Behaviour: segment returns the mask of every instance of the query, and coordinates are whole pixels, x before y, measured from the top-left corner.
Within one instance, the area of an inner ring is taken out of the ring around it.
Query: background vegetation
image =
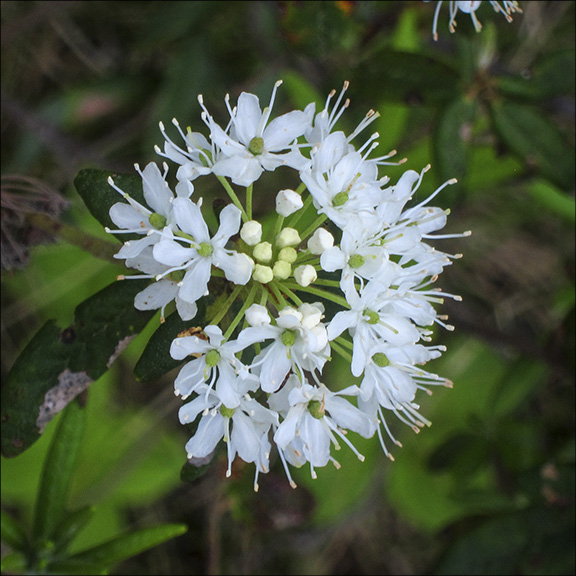
[[[115,566],[115,574],[574,574],[574,357],[574,2],[520,2],[524,12],[509,23],[486,4],[477,11],[484,30],[476,34],[467,15],[459,14],[457,34],[448,33],[448,2],[441,9],[437,43],[432,39],[433,2],[204,2],[200,1],[40,2],[2,1],[2,382],[25,345],[49,318],[61,328],[70,325],[77,305],[114,281],[124,268],[110,259],[94,238],[111,241],[83,204],[72,181],[85,166],[133,174],[133,164],[157,160],[152,147],[163,142],[157,124],[174,118],[201,131],[199,92],[217,119],[226,118],[223,95],[249,91],[266,101],[275,80],[283,79],[276,111],[300,108],[312,100],[322,105],[328,92],[349,80],[351,104],[341,124],[350,131],[371,107],[382,114],[372,127],[380,133],[380,152],[396,149],[408,162],[387,172],[394,182],[404,170],[432,165],[419,192],[426,196],[451,176],[460,180],[436,198],[435,204],[450,208],[449,232],[473,231],[470,238],[442,241],[441,250],[465,255],[443,273],[442,289],[463,295],[463,302],[443,306],[456,330],[435,336],[449,351],[429,368],[454,381],[454,388],[421,398],[422,411],[434,424],[418,436],[392,422],[402,445],[393,464],[384,457],[376,439],[354,441],[366,456],[364,464],[343,449],[341,470],[321,469],[313,482],[305,469],[295,475],[300,488],[291,490],[280,466],[261,478],[259,494],[252,493],[252,467],[235,463],[233,478],[225,479],[223,459],[193,482],[180,480],[187,432],[177,421],[179,402],[172,393],[173,372],[146,384],[136,380],[132,370],[158,321],[157,316],[82,397],[88,415],[67,499],[71,510],[94,505],[94,515],[70,546],[77,552],[122,531],[162,523],[186,523],[189,532]],[[31,525],[44,463],[60,414],[35,444],[18,456],[2,459],[2,509],[10,517]],[[346,379],[346,367],[335,365],[326,379]],[[259,197],[255,209],[265,213],[272,199]],[[78,246],[77,228],[94,237]],[[10,543],[2,541],[2,555],[10,553]]]

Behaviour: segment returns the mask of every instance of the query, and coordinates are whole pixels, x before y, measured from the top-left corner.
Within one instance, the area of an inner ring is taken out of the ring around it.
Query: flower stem
[[[331,292],[321,289],[316,288],[312,286],[303,287],[294,282],[286,282],[285,284],[289,289],[293,289],[299,291],[305,292],[319,296],[327,300],[329,300],[339,305],[344,307],[346,309],[350,308],[345,298],[336,295]]]
[[[247,297],[244,302],[242,307],[236,316],[227,329],[224,335],[224,339],[228,340],[232,334],[239,323],[244,317],[246,310],[251,306],[255,299],[256,292],[258,287],[256,282],[254,282],[251,288]],[[241,289],[245,286],[236,286]]]
[[[218,179],[227,192],[235,206],[239,208],[242,214],[242,220],[245,222],[250,219],[247,214],[244,208],[237,195],[225,177],[221,176],[217,176]]]

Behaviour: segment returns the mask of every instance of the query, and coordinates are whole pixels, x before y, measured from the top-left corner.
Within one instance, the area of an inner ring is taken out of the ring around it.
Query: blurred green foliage
[[[70,510],[96,510],[79,519],[87,523],[70,545],[72,555],[103,542],[123,530],[161,523],[186,523],[189,533],[118,565],[117,574],[569,574],[574,572],[574,27],[574,2],[520,2],[524,11],[509,24],[486,3],[477,12],[484,29],[476,34],[467,15],[459,14],[457,34],[448,33],[448,2],[441,8],[438,42],[432,41],[433,2],[2,2],[2,384],[19,354],[46,322],[62,330],[72,323],[77,306],[112,283],[123,267],[54,237],[54,228],[29,218],[36,213],[113,243],[77,193],[73,180],[83,168],[133,174],[133,164],[156,160],[153,145],[161,143],[158,121],[169,127],[172,118],[202,131],[198,93],[218,120],[226,117],[223,95],[235,98],[242,90],[265,96],[276,79],[284,79],[276,104],[278,111],[304,107],[311,100],[321,107],[328,92],[349,80],[351,104],[340,123],[351,131],[370,108],[376,110],[381,154],[395,148],[406,163],[386,170],[393,183],[404,170],[432,165],[417,195],[426,196],[450,177],[460,180],[434,200],[450,210],[449,232],[473,231],[471,238],[442,241],[441,250],[465,255],[445,272],[441,287],[465,299],[444,306],[457,331],[434,336],[449,349],[430,369],[453,380],[454,387],[420,399],[423,412],[434,424],[417,436],[390,422],[403,447],[394,450],[395,463],[386,460],[376,439],[352,439],[367,460],[362,463],[345,447],[339,459],[342,469],[319,469],[316,481],[303,469],[294,474],[299,488],[291,491],[279,465],[260,479],[260,493],[252,493],[252,468],[235,462],[233,478],[225,479],[221,457],[198,478],[180,481],[188,433],[177,421],[178,401],[172,397],[171,364],[162,367],[151,381],[136,381],[132,372],[159,323],[157,315],[87,393],[84,439],[65,495]],[[33,513],[44,461],[61,413],[33,446],[15,458],[2,458],[3,556],[25,538],[15,520],[34,527]],[[51,190],[30,200],[7,175],[35,178]],[[342,386],[353,381],[345,366],[336,365],[325,376]],[[264,215],[272,204],[270,198],[255,198],[255,213]],[[217,185],[201,192],[211,202],[219,193]],[[68,207],[50,211],[63,196]],[[283,175],[280,169],[271,175],[281,185]],[[141,376],[153,367],[140,364]]]

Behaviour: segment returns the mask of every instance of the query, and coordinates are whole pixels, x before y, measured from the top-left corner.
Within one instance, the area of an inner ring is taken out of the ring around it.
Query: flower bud
[[[295,249],[291,247],[284,247],[279,251],[278,256],[278,260],[280,260],[291,264],[295,262],[297,258],[297,253]]]
[[[290,275],[292,271],[292,267],[290,263],[282,260],[279,260],[274,263],[273,270],[274,277],[278,279],[283,280],[287,279]]]
[[[281,190],[277,195],[276,200],[276,209],[277,213],[284,217],[286,217],[294,213],[304,206],[301,196],[290,188],[285,190]]]
[[[257,244],[261,241],[262,233],[262,227],[260,223],[254,220],[252,220],[244,223],[240,231],[240,236],[244,242],[250,246],[253,246]]]
[[[320,255],[326,250],[333,247],[334,243],[334,238],[332,234],[323,228],[318,228],[314,233],[309,240],[307,246],[311,253],[316,255]]]
[[[294,277],[297,283],[301,286],[305,287],[309,285],[317,279],[317,275],[316,271],[314,267],[310,265],[302,265],[297,267],[294,271]]]
[[[266,284],[273,280],[273,273],[272,269],[268,266],[264,266],[260,264],[256,264],[254,270],[252,277],[254,280],[263,284]]]
[[[268,242],[261,242],[254,247],[253,251],[253,255],[255,259],[262,263],[269,263],[272,259],[272,245]]]
[[[280,232],[276,238],[276,243],[277,247],[281,249],[288,246],[293,246],[298,245],[301,241],[298,231],[296,229],[286,227]]]
[[[245,311],[245,317],[248,324],[253,327],[259,327],[267,325],[271,322],[269,314],[267,310],[264,306],[257,304],[253,304]]]

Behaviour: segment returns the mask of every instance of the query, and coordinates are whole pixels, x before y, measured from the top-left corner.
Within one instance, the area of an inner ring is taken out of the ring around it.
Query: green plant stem
[[[245,222],[250,219],[247,214],[243,206],[235,192],[225,177],[217,176],[218,179],[227,192],[233,203],[240,209],[242,216],[242,220]]]

